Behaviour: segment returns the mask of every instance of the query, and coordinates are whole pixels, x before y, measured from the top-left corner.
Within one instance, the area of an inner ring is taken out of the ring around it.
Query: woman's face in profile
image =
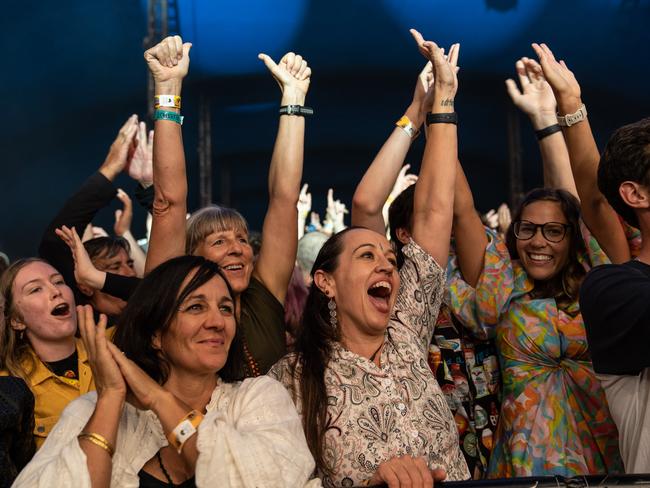
[[[172,370],[179,369],[192,374],[215,374],[225,365],[229,349],[236,331],[235,304],[222,277],[217,275],[191,293],[180,306],[168,330],[160,336],[154,337],[154,345],[161,349],[170,363]],[[193,272],[184,280],[183,289],[194,275]]]

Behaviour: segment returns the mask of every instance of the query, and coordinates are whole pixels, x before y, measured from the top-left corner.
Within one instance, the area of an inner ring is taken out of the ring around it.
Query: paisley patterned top
[[[385,334],[385,345],[382,349],[379,367],[374,363],[347,350],[339,343],[332,344],[333,351],[325,373],[325,380],[328,396],[328,429],[325,435],[325,458],[331,476],[318,473],[326,487],[357,486],[372,477],[380,464],[394,457],[403,455],[424,456],[431,468],[442,467],[447,471],[447,480],[462,480],[470,477],[467,465],[459,449],[457,428],[444,396],[427,363],[428,348],[442,299],[446,272],[422,248],[412,242],[403,248],[406,260],[400,272],[401,282],[398,297]],[[287,387],[301,413],[299,393],[300,374],[292,375],[292,366],[296,355],[287,355],[268,372]]]
[[[488,477],[559,475],[567,476],[623,472],[619,451],[617,429],[611,417],[604,392],[594,373],[587,345],[586,333],[577,301],[565,309],[559,309],[554,298],[532,299],[529,294],[534,285],[518,260],[511,260],[505,243],[489,231],[490,241],[485,254],[484,269],[475,289],[464,282],[454,260],[450,262],[449,307],[474,334],[495,337],[503,379],[502,407],[488,471]],[[608,262],[604,253],[583,226],[582,231],[588,254],[578,258],[585,268]]]

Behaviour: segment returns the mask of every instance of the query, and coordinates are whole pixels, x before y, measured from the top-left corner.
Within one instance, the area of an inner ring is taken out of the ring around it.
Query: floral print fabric
[[[589,354],[584,326],[577,302],[565,310],[559,309],[554,299],[532,299],[529,294],[534,285],[518,260],[512,261],[504,242],[489,231],[490,242],[485,253],[484,270],[475,289],[463,281],[455,261],[450,262],[449,301],[451,309],[474,334],[495,338],[503,377],[503,392],[501,412],[488,472],[489,477],[557,475],[570,476],[587,474],[623,472],[619,451],[617,429],[611,418],[604,392],[594,373]],[[609,262],[596,242],[582,227],[587,253],[579,258],[585,268]]]
[[[401,283],[399,293],[385,336],[385,345],[382,349],[379,367],[374,363],[345,349],[341,344],[332,343],[333,352],[325,372],[325,380],[328,396],[328,429],[325,435],[325,456],[330,475],[318,471],[325,487],[357,486],[371,478],[381,463],[394,457],[403,455],[424,456],[431,468],[443,467],[447,473],[447,480],[462,480],[470,477],[467,465],[459,449],[457,428],[444,396],[427,363],[428,348],[443,295],[445,272],[422,248],[412,242],[402,249],[407,260],[400,271]],[[268,372],[288,388],[300,413],[301,405],[299,394],[300,374],[292,375],[292,366],[296,355],[287,355]]]

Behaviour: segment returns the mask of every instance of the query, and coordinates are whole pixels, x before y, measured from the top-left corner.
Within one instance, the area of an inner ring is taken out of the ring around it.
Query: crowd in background
[[[348,209],[329,189],[323,221],[312,208],[312,197],[302,179],[305,125],[315,111],[306,105],[312,69],[300,55],[290,52],[276,62],[265,54],[258,55],[281,89],[278,131],[268,171],[268,204],[262,230],[254,233],[238,210],[218,205],[189,210],[181,115],[183,81],[189,70],[191,44],[173,35],[143,54],[155,83],[155,122],[152,131],[133,114],[122,126],[103,162],[53,216],[40,239],[37,257],[16,260],[0,255],[0,486],[184,486],[432,486],[436,481],[557,475],[641,473],[650,471],[649,354],[650,247],[643,245],[650,230],[650,118],[617,129],[601,155],[594,140],[577,78],[546,44],[532,44],[536,59],[523,57],[515,62],[516,78],[505,81],[511,101],[529,118],[543,161],[544,185],[527,193],[517,207],[478,213],[463,168],[454,102],[459,86],[459,43],[446,50],[411,31],[426,64],[417,77],[411,100],[359,183]],[[94,216],[117,198],[122,204],[111,233],[92,225]],[[139,241],[131,234],[134,200],[149,212],[147,237]],[[405,161],[411,144],[422,132],[426,142],[418,176]],[[124,171],[137,183],[131,197],[113,182]]]

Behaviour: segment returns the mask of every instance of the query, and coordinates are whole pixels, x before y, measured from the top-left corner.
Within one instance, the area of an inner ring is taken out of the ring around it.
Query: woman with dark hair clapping
[[[102,315],[96,326],[90,306],[78,308],[78,321],[94,373],[97,392],[83,396],[69,405],[44,446],[17,479],[15,486],[73,486],[77,487],[178,486],[304,486],[315,467],[305,441],[299,418],[284,387],[268,377],[247,380],[242,383],[226,383],[219,376],[226,362],[231,345],[237,338],[234,300],[230,287],[217,265],[200,257],[185,256],[170,260],[152,271],[136,289],[117,327],[114,345],[105,338],[106,317]]]

